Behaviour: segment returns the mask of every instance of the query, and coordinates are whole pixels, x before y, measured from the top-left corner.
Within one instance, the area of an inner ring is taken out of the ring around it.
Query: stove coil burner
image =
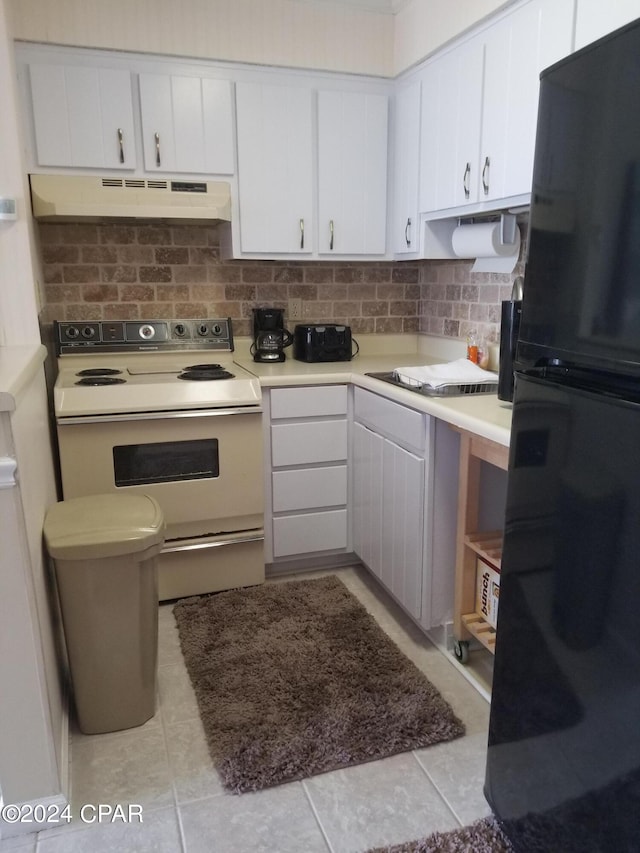
[[[85,375],[75,383],[75,385],[82,386],[105,386],[110,385],[125,384],[126,380],[115,376],[98,374],[99,375]],[[116,371],[114,372],[118,373],[121,371]]]
[[[204,381],[219,380],[233,378],[235,375],[224,369],[220,364],[210,363],[187,366],[178,376],[179,379],[190,381]]]
[[[76,376],[83,377],[98,377],[119,375],[123,371],[113,368],[87,368],[76,373]]]

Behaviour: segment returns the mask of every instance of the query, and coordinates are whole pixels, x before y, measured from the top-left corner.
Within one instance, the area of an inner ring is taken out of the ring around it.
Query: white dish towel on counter
[[[399,367],[392,372],[402,382],[409,385],[422,386],[426,385],[435,389],[450,385],[496,383],[498,379],[498,374],[483,369],[466,358],[461,358],[448,363],[409,367]]]

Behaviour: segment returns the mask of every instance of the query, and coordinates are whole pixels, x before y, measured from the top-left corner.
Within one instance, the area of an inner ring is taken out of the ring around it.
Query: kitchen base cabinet
[[[307,558],[330,554],[346,554],[349,550],[347,455],[348,451],[347,420],[348,398],[346,385],[278,388],[270,391],[265,402],[269,414],[266,458],[271,461],[267,471],[267,517],[265,521],[265,543],[267,564],[282,559]]]
[[[356,554],[411,616],[427,627],[431,627],[431,605],[429,593],[431,584],[431,551],[433,418],[356,387],[354,398],[354,418],[352,442],[353,474],[353,547]]]

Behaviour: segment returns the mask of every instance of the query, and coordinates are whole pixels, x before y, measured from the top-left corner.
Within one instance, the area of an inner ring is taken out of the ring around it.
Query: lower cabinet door
[[[380,579],[412,616],[420,619],[421,611],[423,568],[425,470],[425,461],[384,439],[383,456],[382,567]]]
[[[345,549],[347,545],[347,509],[334,510],[277,517],[273,521],[273,550],[274,558],[332,550]]]
[[[353,549],[362,562],[373,572],[413,617],[420,619],[421,611],[424,557],[425,461],[356,422],[353,428]]]
[[[352,531],[354,552],[377,577],[381,578],[382,564],[383,466],[383,438],[357,422],[353,426],[353,478]]]

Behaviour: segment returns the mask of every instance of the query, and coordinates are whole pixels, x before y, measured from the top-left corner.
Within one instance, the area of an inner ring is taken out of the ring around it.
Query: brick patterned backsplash
[[[253,308],[267,305],[286,309],[288,298],[302,298],[303,322],[336,322],[349,324],[355,333],[424,333],[464,339],[472,327],[482,341],[498,339],[501,300],[509,297],[514,275],[472,274],[470,261],[373,262],[221,261],[216,228],[204,225],[66,224],[39,223],[45,300],[40,321],[66,320],[139,319],[231,316],[236,335],[250,335]]]

